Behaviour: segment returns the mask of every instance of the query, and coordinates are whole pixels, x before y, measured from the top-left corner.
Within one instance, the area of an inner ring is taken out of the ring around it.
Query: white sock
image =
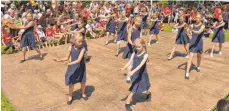
[[[197,67],[198,70],[200,70],[200,67]]]
[[[213,53],[211,53],[210,56],[213,57]]]
[[[184,76],[189,77],[189,73],[185,73],[187,74]]]
[[[127,77],[127,81],[130,81],[131,79],[128,75]]]
[[[223,52],[219,51],[219,54],[222,55],[222,53]]]

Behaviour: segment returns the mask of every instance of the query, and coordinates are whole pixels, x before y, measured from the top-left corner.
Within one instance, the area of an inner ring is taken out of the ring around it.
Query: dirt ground
[[[128,89],[130,85],[125,82],[126,77],[122,74],[126,72],[119,72],[118,69],[124,66],[127,61],[122,59],[122,52],[117,58],[115,55],[116,46],[113,42],[104,47],[104,38],[93,40],[88,40],[89,53],[87,54],[91,56],[91,61],[87,65],[87,84],[86,93],[89,97],[88,102],[80,98],[80,86],[78,83],[75,88],[73,105],[66,105],[68,88],[64,83],[64,77],[67,66],[65,63],[59,63],[52,61],[52,58],[57,57],[61,58],[66,55],[69,45],[64,45],[42,49],[45,56],[43,61],[40,61],[36,56],[36,51],[30,51],[27,55],[30,60],[24,63],[19,63],[22,57],[22,53],[7,55],[2,55],[2,89],[11,102],[15,105],[18,110],[23,111],[125,111],[125,97],[129,94]],[[169,53],[174,45],[176,35],[173,33],[169,33],[161,32],[160,35],[161,38],[158,44],[153,43],[147,50],[149,55],[149,61],[147,64],[151,86],[150,90],[152,93],[152,101],[146,102],[142,99],[145,95],[138,94],[134,97],[134,101],[131,107],[132,111],[206,111],[212,109],[219,99],[226,95],[229,91],[229,42],[225,43],[223,47],[223,55],[215,54],[214,58],[210,58],[208,51],[212,46],[210,39],[204,39],[204,51],[207,51],[203,55],[201,67],[201,72],[196,72],[193,67],[190,76],[190,80],[185,80],[184,77],[187,59],[184,58],[184,49],[182,45],[177,49],[176,56],[173,60],[169,61],[167,59]],[[196,57],[194,60],[194,64],[196,64]]]

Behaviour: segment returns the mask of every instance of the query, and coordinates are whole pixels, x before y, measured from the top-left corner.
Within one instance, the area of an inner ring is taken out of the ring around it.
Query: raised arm
[[[70,65],[77,64],[83,59],[85,51],[85,48],[83,48],[80,52],[79,57],[77,58],[78,59],[67,64]]]
[[[71,24],[68,26],[72,26],[78,24],[78,22],[76,22]]]

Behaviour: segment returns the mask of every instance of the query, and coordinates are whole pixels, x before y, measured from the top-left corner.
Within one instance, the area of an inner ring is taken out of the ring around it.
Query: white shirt
[[[100,21],[106,21],[107,20],[105,14],[100,14],[99,17],[100,17]]]
[[[86,30],[90,32],[91,31],[95,28],[94,24],[87,24],[86,26]]]
[[[11,19],[11,16],[8,14],[6,14],[2,17],[5,19]]]
[[[105,13],[110,14],[111,11],[109,7],[108,8],[105,6],[104,5]]]
[[[139,13],[139,7],[137,5],[134,9],[134,13]]]
[[[41,30],[37,30],[37,33],[39,38],[44,37],[45,37],[45,33]]]

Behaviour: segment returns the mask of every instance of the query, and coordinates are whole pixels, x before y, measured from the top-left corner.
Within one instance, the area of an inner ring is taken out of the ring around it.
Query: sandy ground
[[[73,105],[66,105],[68,88],[64,83],[64,77],[67,66],[65,63],[59,63],[52,61],[52,58],[57,57],[61,58],[66,55],[69,45],[64,45],[42,49],[45,56],[43,61],[40,61],[36,56],[36,51],[30,51],[27,55],[30,60],[24,63],[19,63],[22,57],[22,53],[7,55],[2,55],[2,89],[9,99],[16,107],[19,111],[122,111],[126,110],[125,105],[125,97],[129,94],[128,89],[130,85],[125,82],[126,77],[122,74],[126,72],[120,72],[116,70],[119,69],[128,61],[121,59],[122,53],[118,57],[114,57],[115,53],[116,45],[112,43],[104,47],[104,38],[93,40],[88,40],[89,52],[88,54],[91,56],[91,61],[87,65],[87,84],[86,93],[89,97],[88,102],[80,98],[80,86],[78,83],[75,88]],[[148,47],[149,61],[147,64],[151,86],[150,90],[152,93],[152,101],[148,102],[143,101],[144,95],[138,94],[134,97],[134,101],[131,107],[132,111],[206,111],[212,109],[219,99],[226,95],[229,91],[229,43],[224,43],[223,55],[215,54],[215,58],[210,58],[209,53],[204,53],[202,59],[201,72],[197,72],[193,69],[190,75],[190,80],[185,80],[184,77],[187,59],[184,58],[184,49],[181,45],[177,50],[176,57],[170,61],[166,60],[174,44],[176,35],[173,33],[160,32],[161,39],[159,43]],[[204,39],[204,51],[206,51],[213,46],[209,39]],[[194,60],[194,64],[196,64],[196,57]]]

